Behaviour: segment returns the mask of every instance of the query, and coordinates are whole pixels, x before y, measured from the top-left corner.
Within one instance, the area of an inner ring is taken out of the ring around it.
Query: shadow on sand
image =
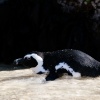
[[[7,71],[14,70],[27,69],[27,67],[23,66],[18,66],[11,64],[0,64],[0,71]]]

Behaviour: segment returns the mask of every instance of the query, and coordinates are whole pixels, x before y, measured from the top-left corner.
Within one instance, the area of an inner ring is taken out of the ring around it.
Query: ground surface
[[[100,77],[94,78],[89,78],[75,79],[71,77],[66,75],[63,77],[54,81],[50,81],[45,83],[44,84],[42,80],[45,78],[45,75],[36,75],[32,73],[31,69],[22,69],[18,70],[1,70],[0,73],[0,100],[100,100]]]

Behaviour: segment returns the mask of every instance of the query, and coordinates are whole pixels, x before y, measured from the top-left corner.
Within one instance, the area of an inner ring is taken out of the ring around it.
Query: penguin
[[[34,51],[25,55],[24,57],[20,58],[14,60],[14,63],[17,65],[21,64],[21,65],[29,67],[27,68],[32,68],[33,72],[37,74],[40,74],[47,73],[47,75],[45,79],[46,79],[46,81],[54,80],[60,77],[65,73],[68,73],[66,74],[70,75],[75,78],[80,78],[84,76],[89,77],[96,77],[100,75],[100,62],[94,59],[94,58],[87,54],[79,50],[69,49],[63,49],[65,50],[60,50],[49,52],[42,52]]]

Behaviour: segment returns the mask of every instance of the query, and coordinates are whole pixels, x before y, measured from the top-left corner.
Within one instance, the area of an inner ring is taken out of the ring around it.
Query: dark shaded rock
[[[69,48],[82,50],[83,51],[94,57],[95,59],[100,60],[100,56],[99,51],[100,51],[99,47],[100,43],[100,4],[99,0],[87,0],[89,2],[86,2],[86,0],[6,0],[6,1],[1,3],[0,6],[0,57],[0,62],[9,63],[10,63],[15,59],[21,57],[25,54],[34,50],[39,51],[51,51],[61,49]]]

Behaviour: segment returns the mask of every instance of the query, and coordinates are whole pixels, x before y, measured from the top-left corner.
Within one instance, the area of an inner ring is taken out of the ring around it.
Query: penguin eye
[[[27,58],[27,60],[31,60],[31,58]]]

